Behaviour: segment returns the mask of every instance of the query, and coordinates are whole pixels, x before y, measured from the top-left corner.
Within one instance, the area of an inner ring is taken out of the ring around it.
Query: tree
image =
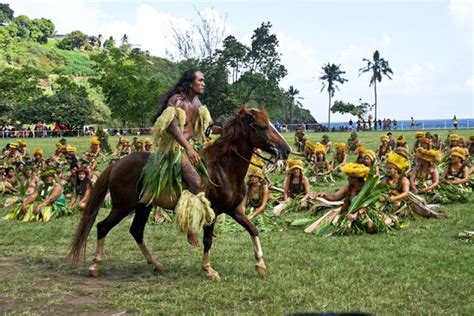
[[[337,65],[328,63],[322,67],[323,75],[319,79],[324,82],[322,84],[321,92],[327,87],[329,97],[328,108],[328,128],[330,131],[330,124],[331,102],[331,98],[334,97],[335,91],[336,89],[339,90],[337,83],[343,84],[349,80],[342,77],[341,75],[346,73],[340,69],[340,65]]]
[[[10,23],[13,20],[14,16],[14,11],[11,9],[9,4],[7,3],[0,3],[0,26]]]
[[[246,61],[247,55],[249,48],[237,41],[237,40],[234,36],[230,35],[224,39],[223,44],[223,49],[216,51],[220,59],[228,65],[232,69],[231,78],[231,83],[238,81],[239,74]]]
[[[40,79],[46,78],[45,74],[35,69],[27,67],[23,67],[19,69],[13,68],[5,68],[0,71],[0,120],[4,123],[14,121],[16,108],[24,104],[35,104],[37,100],[41,98],[42,94],[42,91],[38,84]]]
[[[91,123],[91,113],[93,110],[93,104],[89,97],[85,88],[78,85],[67,77],[60,76],[56,81],[54,87],[54,94],[50,95],[42,95],[33,102],[23,102],[16,107],[14,115],[15,119],[23,123],[30,124],[36,123],[40,121],[48,123],[52,123],[56,122],[68,124],[73,130],[81,127],[87,123]]]
[[[165,90],[153,67],[153,62],[150,58],[145,56],[142,52],[135,50],[130,51],[112,47],[103,51],[99,54],[91,57],[101,74],[98,77],[90,79],[91,84],[100,87],[113,116],[121,121],[124,126],[128,123],[138,124],[143,127],[148,125],[148,120],[156,109],[160,96]]]
[[[71,50],[80,49],[88,45],[88,35],[80,31],[73,31],[73,32],[66,34],[64,38],[58,43],[58,47],[61,49],[67,50]]]
[[[170,49],[165,52],[173,59],[191,59],[202,60],[206,58],[212,58],[217,49],[221,44],[226,32],[226,23],[227,17],[219,15],[214,9],[205,12],[201,12],[194,8],[199,18],[199,22],[193,24],[186,28],[178,27],[174,25],[171,25],[172,35],[177,53],[173,53]]]
[[[366,114],[371,110],[372,106],[368,103],[364,102],[363,103],[361,99],[359,99],[359,105],[355,105],[351,103],[347,103],[342,101],[335,101],[334,104],[331,108],[331,112],[333,113],[350,114],[357,117],[359,120],[364,121],[365,119]]]
[[[286,92],[287,98],[288,96],[286,122],[290,123],[291,124],[292,123],[293,113],[295,108],[299,106],[300,107],[303,105],[298,101],[296,99],[300,92],[300,91],[292,86],[290,86]]]
[[[32,39],[40,43],[47,43],[48,39],[49,38],[53,35],[55,30],[55,26],[53,22],[51,20],[43,18],[39,18],[41,19],[35,19],[33,20],[33,24],[35,29],[35,33]]]
[[[374,93],[375,117],[375,121],[377,121],[377,81],[381,83],[383,76],[387,76],[390,79],[392,79],[390,75],[393,75],[393,72],[389,65],[388,61],[380,57],[378,50],[373,53],[373,61],[365,58],[362,61],[367,62],[367,66],[360,68],[360,74],[367,72],[371,72],[371,77],[369,86],[374,86]],[[377,125],[375,123],[375,130]]]

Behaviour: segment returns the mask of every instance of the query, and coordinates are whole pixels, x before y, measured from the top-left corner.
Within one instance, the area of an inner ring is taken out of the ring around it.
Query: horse
[[[271,123],[265,110],[242,107],[230,121],[223,127],[221,136],[199,153],[207,166],[209,178],[204,184],[204,191],[216,216],[225,213],[246,229],[252,238],[256,262],[255,267],[258,274],[265,274],[266,270],[262,249],[257,228],[244,214],[243,202],[245,195],[245,178],[254,150],[260,149],[279,159],[287,159],[292,149]],[[170,204],[170,200],[161,196],[150,205],[140,202],[140,179],[142,170],[151,155],[147,152],[135,152],[108,166],[96,181],[89,200],[85,208],[70,247],[68,258],[73,264],[77,264],[83,253],[85,255],[86,242],[107,192],[111,192],[112,210],[105,219],[97,224],[97,247],[89,273],[92,277],[98,277],[100,273],[100,266],[103,262],[104,242],[109,231],[134,210],[135,214],[130,228],[130,232],[144,256],[155,272],[164,272],[164,266],[154,258],[143,240],[144,229],[153,205],[173,210],[176,204]],[[212,268],[210,261],[210,251],[213,239],[214,222],[203,228],[203,240],[204,250],[201,267],[210,279],[220,279],[219,273]]]

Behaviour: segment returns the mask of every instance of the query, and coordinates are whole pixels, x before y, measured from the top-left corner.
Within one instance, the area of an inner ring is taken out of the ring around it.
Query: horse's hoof
[[[208,272],[208,278],[214,281],[220,281],[220,276],[218,272],[216,271],[212,271],[214,272]]]
[[[258,264],[255,265],[256,272],[260,275],[265,275],[266,273],[266,266],[263,264],[264,265]]]
[[[91,277],[98,278],[100,275],[100,270],[98,268],[93,265],[94,266],[89,267],[89,274]]]
[[[165,266],[160,263],[157,263],[153,264],[153,271],[156,273],[161,273],[166,271]]]

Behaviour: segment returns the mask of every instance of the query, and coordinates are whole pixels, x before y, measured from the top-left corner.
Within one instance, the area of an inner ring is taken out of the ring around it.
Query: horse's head
[[[276,129],[270,121],[267,113],[264,109],[259,109],[242,107],[238,114],[243,121],[248,127],[247,140],[252,148],[258,148],[274,156],[278,159],[287,160],[291,150],[290,146]]]

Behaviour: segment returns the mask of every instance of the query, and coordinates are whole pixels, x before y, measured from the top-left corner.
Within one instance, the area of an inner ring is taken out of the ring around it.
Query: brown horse
[[[279,159],[287,159],[291,148],[270,122],[267,113],[262,110],[244,108],[240,109],[236,116],[224,126],[221,136],[211,145],[205,148],[201,154],[207,166],[212,185],[209,180],[205,184],[205,192],[216,215],[224,213],[230,216],[246,229],[252,237],[256,261],[256,269],[258,273],[265,274],[266,268],[263,258],[263,253],[256,226],[245,216],[242,204],[245,194],[245,187],[244,180],[254,149],[259,148],[275,156]],[[112,202],[112,210],[106,218],[97,224],[97,247],[93,262],[89,269],[90,274],[95,277],[99,276],[100,265],[103,261],[104,240],[108,232],[130,213],[135,210],[135,214],[130,231],[146,259],[156,272],[164,271],[163,265],[154,259],[144,242],[143,238],[144,228],[147,222],[152,206],[144,204],[139,202],[141,172],[148,159],[150,154],[145,152],[137,152],[129,155],[106,168],[96,182],[75,234],[68,257],[73,263],[77,263],[85,249],[86,241],[106,194],[110,191]],[[202,268],[210,278],[219,279],[219,274],[210,266],[210,250],[212,243],[214,223],[204,227],[204,253],[202,263]],[[168,200],[161,201],[161,197],[153,202],[157,206],[172,209],[177,205],[170,205]]]

